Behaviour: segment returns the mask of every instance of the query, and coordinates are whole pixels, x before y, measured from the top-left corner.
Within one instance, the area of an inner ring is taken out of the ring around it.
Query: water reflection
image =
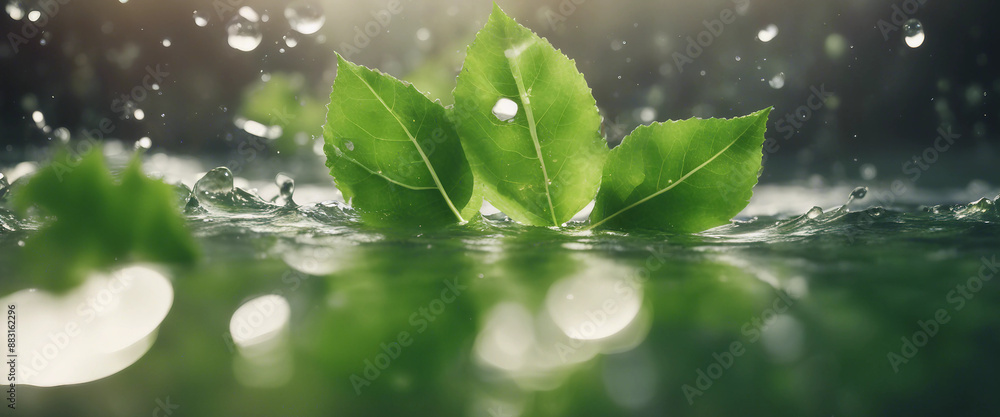
[[[93,274],[80,286],[64,295],[56,295],[33,289],[19,291],[1,299],[2,305],[16,305],[18,321],[17,325],[18,383],[46,387],[85,383],[110,376],[130,366],[145,354],[156,338],[159,325],[165,318],[173,303],[173,288],[162,272],[147,266],[138,265],[123,268],[108,274]]]
[[[258,297],[247,301],[234,312],[230,321],[230,333],[238,353],[234,360],[234,372],[237,379],[243,385],[253,387],[276,387],[286,384],[293,376],[293,364],[289,341],[289,320],[292,312],[288,301],[282,296],[272,294]]]

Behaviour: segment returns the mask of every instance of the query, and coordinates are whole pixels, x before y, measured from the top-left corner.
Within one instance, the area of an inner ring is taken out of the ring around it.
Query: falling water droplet
[[[863,180],[874,180],[877,176],[877,168],[872,164],[863,164],[860,169],[860,174]]]
[[[758,32],[757,38],[762,42],[766,43],[772,40],[777,36],[779,31],[777,26],[773,24],[769,24],[768,26]]]
[[[246,52],[254,50],[262,41],[262,34],[257,13],[248,7],[242,7],[238,15],[233,18],[227,25],[228,43],[232,48]]]
[[[63,143],[68,143],[70,139],[71,135],[68,129],[64,127],[60,127],[53,131],[53,136]]]
[[[135,149],[137,150],[141,149],[146,150],[150,149],[152,144],[150,138],[148,137],[141,137],[135,144]]]
[[[518,109],[517,103],[507,98],[500,98],[492,109],[492,113],[501,121],[510,121],[516,116]]]
[[[294,180],[289,176],[283,173],[278,173],[275,178],[275,182],[279,189],[279,193],[281,200],[285,202],[285,204],[292,204],[292,200],[294,189]]]
[[[195,185],[195,192],[199,195],[211,196],[219,194],[227,194],[232,192],[234,188],[233,177],[232,173],[227,167],[218,167],[206,173]]]
[[[777,74],[767,83],[773,88],[776,89],[780,89],[784,86],[785,82],[785,73],[781,72]]]
[[[171,40],[168,38],[164,38],[161,42],[161,44],[165,47],[170,47],[172,44]]]
[[[645,107],[640,110],[639,115],[640,120],[644,123],[650,123],[654,121],[656,117],[656,110],[651,107]]]
[[[345,147],[349,150],[347,151],[353,151],[355,147],[354,146],[353,142],[349,141],[346,141],[345,143]]]
[[[7,3],[5,10],[13,20],[22,20],[25,15],[25,10],[23,6],[19,0],[12,0]]]
[[[209,18],[208,14],[200,11],[194,11],[193,16],[195,24],[200,27],[204,27],[208,25]]]
[[[292,29],[300,33],[307,35],[315,33],[324,25],[326,19],[320,6],[314,2],[305,0],[299,0],[291,3],[285,10],[284,14]]]
[[[809,210],[806,214],[807,219],[814,219],[821,215],[824,211],[819,207],[814,206],[814,207]]]
[[[298,42],[298,39],[294,32],[290,32],[283,37],[285,43],[289,48],[293,48],[297,46]]]
[[[419,41],[428,41],[431,37],[431,33],[429,29],[425,27],[421,27],[423,28],[418,29],[416,33],[416,36]]]
[[[867,195],[868,189],[867,187],[856,187],[852,192],[850,196],[851,199],[862,199]]]
[[[921,22],[916,19],[911,19],[903,24],[903,33],[905,42],[909,47],[914,48],[921,46],[925,39],[924,31]]]

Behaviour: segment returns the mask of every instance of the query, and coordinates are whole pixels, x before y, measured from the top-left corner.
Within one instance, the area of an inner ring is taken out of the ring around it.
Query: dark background
[[[932,178],[942,184],[963,185],[971,179],[1000,180],[996,170],[1000,60],[992,44],[999,36],[996,1],[925,1],[912,16],[920,20],[927,34],[923,45],[913,50],[904,43],[902,31],[892,31],[886,41],[877,26],[880,19],[892,23],[893,5],[903,6],[903,1],[867,0],[828,1],[755,0],[679,74],[673,60],[705,27],[702,21],[716,19],[724,9],[735,10],[742,1],[647,1],[544,1],[501,1],[501,7],[572,57],[585,75],[606,119],[606,131],[612,145],[641,121],[641,109],[654,108],[656,120],[702,117],[733,117],[774,105],[768,134],[779,146],[768,160],[764,178],[856,177],[863,164],[877,165],[879,172],[900,175],[900,165],[932,145],[939,127],[949,126],[962,136],[941,160],[943,173]],[[14,50],[10,34],[23,34],[29,18],[13,19],[11,13],[0,14],[0,75],[0,162],[8,164],[31,158],[24,150],[58,141],[56,129],[63,126],[77,140],[107,117],[116,123],[110,136],[129,144],[144,136],[151,137],[154,149],[183,154],[223,154],[234,151],[226,136],[240,131],[234,124],[248,87],[266,74],[285,72],[301,73],[305,82],[302,94],[325,103],[335,72],[335,51],[341,51],[388,1],[319,1],[327,21],[316,35],[299,35],[299,45],[288,49],[281,38],[290,28],[282,13],[288,2],[247,0],[100,1],[64,0],[37,34]],[[403,77],[421,69],[447,81],[458,71],[463,50],[490,13],[490,1],[402,1],[402,11],[351,60]],[[170,74],[162,87],[137,105],[146,113],[144,120],[120,120],[111,103],[141,82],[147,67],[158,65]],[[226,43],[226,24],[245,5],[270,18],[262,24],[263,42],[250,53],[233,49]],[[774,124],[806,103],[814,86],[835,93],[835,100],[814,113],[790,138]],[[771,23],[780,28],[777,37],[764,44],[756,33]],[[831,53],[826,46],[839,36],[846,42],[841,54]],[[49,132],[42,131],[31,118],[34,110],[43,113]],[[23,11],[44,10],[40,1],[16,2]],[[767,82],[780,72],[785,76],[784,87],[775,90]],[[560,9],[575,9],[554,26],[549,23]],[[206,28],[194,24],[195,10],[210,18]],[[422,41],[416,34],[425,27],[431,38]],[[446,92],[414,80],[419,88]]]

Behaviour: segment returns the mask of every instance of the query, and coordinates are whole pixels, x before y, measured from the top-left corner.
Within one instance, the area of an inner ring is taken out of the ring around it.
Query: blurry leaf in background
[[[594,226],[658,229],[683,232],[698,232],[726,223],[748,205],[761,168],[762,153],[767,117],[770,112],[768,108],[743,117],[731,119],[693,119],[640,126],[623,140],[622,144],[613,150],[604,169],[604,178],[591,217]]]
[[[601,179],[601,170],[609,150],[600,133],[601,119],[589,86],[573,62],[551,45],[495,7],[493,13],[470,47],[455,90],[455,120],[462,143],[478,180],[483,183],[487,200],[511,218],[522,223],[539,226],[558,226],[568,221],[593,200]]]
[[[446,47],[441,48],[439,52],[433,55],[428,55],[422,63],[405,76],[404,80],[413,84],[422,92],[426,93],[431,100],[440,100],[443,105],[449,106],[454,104],[453,91],[456,84],[456,77],[461,69],[465,54],[465,48],[473,40],[463,37],[459,40],[454,40]]]
[[[185,264],[194,263],[199,253],[176,205],[176,192],[170,185],[144,176],[139,158],[134,158],[121,174],[120,181],[115,181],[105,162],[101,148],[96,148],[76,160],[64,153],[57,154],[52,163],[39,171],[21,191],[13,196],[16,207],[23,211],[35,205],[45,214],[56,217],[26,241],[24,270],[13,285],[37,287],[56,292],[64,292],[79,284],[89,271],[132,260]]]
[[[477,214],[483,198],[475,195],[473,176],[457,135],[444,107],[431,101],[412,86],[383,73],[350,63],[340,57],[324,132],[327,163],[338,187],[366,222],[377,225],[435,225],[466,221]]]
[[[276,126],[281,128],[281,133],[272,143],[278,151],[290,153],[311,143],[312,139],[320,136],[325,119],[326,108],[322,101],[307,94],[304,77],[300,74],[272,73],[268,81],[259,81],[249,86],[244,93],[244,100],[240,114],[248,119],[267,126]]]

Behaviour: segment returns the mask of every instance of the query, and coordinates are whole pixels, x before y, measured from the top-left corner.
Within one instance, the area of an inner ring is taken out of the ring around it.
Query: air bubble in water
[[[196,193],[200,195],[206,195],[210,196],[214,195],[231,193],[234,189],[233,174],[227,167],[218,167],[208,172],[196,183],[194,188]]]
[[[822,208],[814,206],[814,207],[809,210],[806,214],[807,219],[814,219],[820,216],[823,212]]]
[[[292,29],[300,33],[307,35],[315,33],[324,25],[326,19],[322,9],[319,5],[312,1],[303,0],[299,0],[291,3],[285,10],[284,14]]]
[[[518,109],[517,103],[507,98],[500,98],[492,109],[492,113],[501,121],[509,121],[516,116]]]
[[[784,86],[785,82],[785,73],[781,72],[777,74],[767,83],[773,88],[776,89],[780,89]]]
[[[232,19],[227,26],[228,40],[228,44],[235,49],[246,52],[254,50],[262,41],[262,34],[259,22],[259,16],[250,8],[245,6],[241,8],[239,14]]]
[[[291,204],[294,190],[294,180],[289,176],[283,173],[278,173],[275,178],[275,182],[279,189],[279,194],[281,199],[287,204]]]
[[[208,14],[200,11],[194,11],[193,16],[195,24],[200,27],[204,27],[208,25],[209,18]]]
[[[903,33],[905,42],[909,47],[914,48],[921,46],[925,39],[924,31],[921,22],[916,19],[909,19],[903,26]]]

